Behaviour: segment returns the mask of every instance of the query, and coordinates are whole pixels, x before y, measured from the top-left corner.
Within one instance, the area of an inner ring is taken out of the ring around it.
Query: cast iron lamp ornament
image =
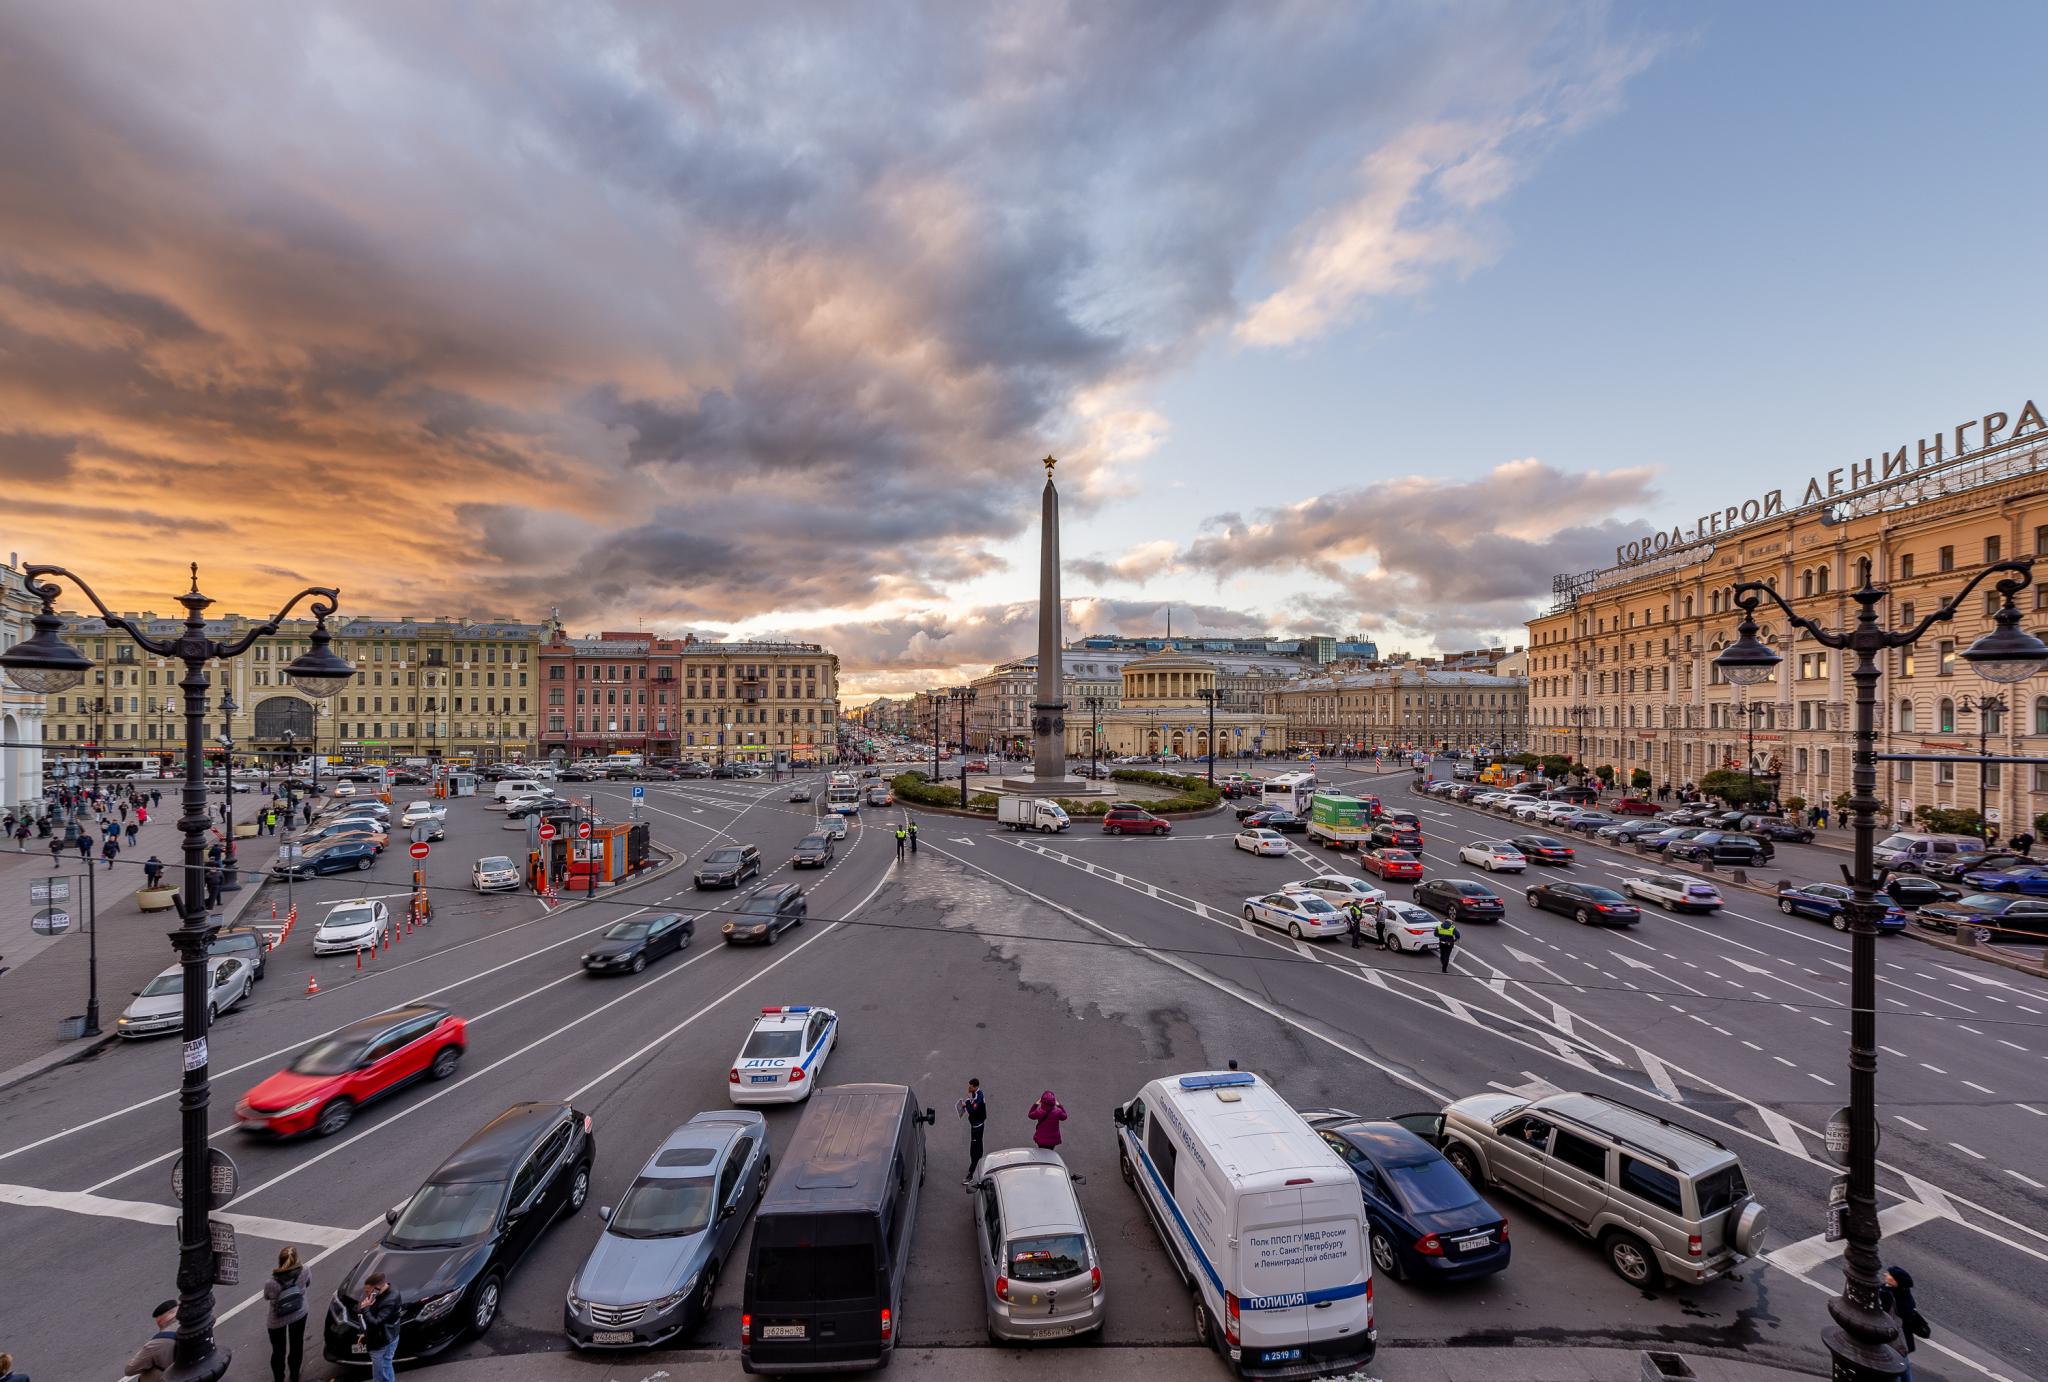
[[[1856,654],[1852,675],[1856,688],[1851,807],[1854,844],[1849,912],[1852,949],[1849,1137],[1843,1291],[1828,1302],[1834,1324],[1823,1332],[1836,1382],[1885,1382],[1902,1374],[1906,1364],[1895,1346],[1898,1324],[1883,1302],[1881,1231],[1875,1201],[1876,939],[1885,904],[1877,899],[1878,874],[1875,867],[1877,699],[1881,653],[1915,644],[1933,624],[1950,621],[1976,587],[1995,574],[2001,602],[1993,629],[1960,654],[1982,677],[1998,684],[2024,681],[2048,663],[2048,645],[2024,630],[2014,596],[2032,582],[2030,558],[1988,564],[1953,597],[1905,631],[1881,628],[1876,609],[1889,593],[1869,579],[1849,597],[1859,606],[1854,627],[1833,632],[1796,613],[1774,589],[1760,581],[1739,582],[1732,593],[1743,614],[1737,641],[1714,658],[1725,679],[1745,688],[1768,680],[1782,657],[1759,638],[1756,610],[1766,599],[1823,647]]]
[[[178,599],[187,611],[182,633],[174,639],[151,637],[133,622],[112,612],[82,579],[60,566],[30,564],[23,569],[24,586],[41,604],[31,638],[0,654],[0,665],[17,685],[32,693],[54,694],[82,684],[94,663],[60,637],[64,621],[54,610],[61,586],[47,577],[66,577],[96,607],[104,621],[153,655],[183,661],[182,696],[186,752],[182,817],[184,875],[179,927],[171,933],[183,978],[183,1072],[180,1093],[181,1147],[184,1168],[177,1278],[178,1322],[167,1382],[215,1382],[228,1371],[232,1353],[215,1338],[215,1259],[208,1222],[212,1199],[207,1114],[209,1099],[207,946],[217,928],[206,914],[204,879],[208,830],[204,762],[207,662],[237,657],[261,638],[275,636],[290,611],[310,595],[316,623],[309,649],[282,672],[309,697],[324,698],[338,694],[354,675],[352,666],[333,652],[326,624],[340,598],[335,588],[311,587],[295,596],[269,620],[228,641],[208,636],[204,611],[213,602],[198,590],[194,563],[190,590]]]

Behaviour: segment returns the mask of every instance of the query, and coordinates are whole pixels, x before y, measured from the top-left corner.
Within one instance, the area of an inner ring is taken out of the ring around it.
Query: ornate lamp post
[[[1215,779],[1215,719],[1216,705],[1221,693],[1218,689],[1211,687],[1198,689],[1196,694],[1206,704],[1208,721],[1208,748],[1206,774],[1208,782],[1213,786]]]
[[[1988,765],[1982,760],[1987,756],[1989,736],[2009,707],[2002,693],[1992,693],[1974,697],[1966,695],[1960,702],[1960,708],[1967,713],[1974,712],[1979,715],[1977,780],[1978,790],[1978,808],[1980,836],[1988,841],[1991,826],[1986,816]]]
[[[960,727],[959,751],[962,756],[961,777],[961,805],[964,810],[968,803],[966,756],[968,752],[968,735],[967,728],[969,708],[977,698],[977,693],[973,687],[949,688],[945,697],[959,707]]]
[[[1582,704],[1574,704],[1566,710],[1567,718],[1575,725],[1576,741],[1575,762],[1583,771],[1585,767],[1584,746],[1584,734],[1586,721],[1593,715],[1592,708]]]
[[[1878,623],[1877,607],[1889,593],[1868,580],[1848,597],[1858,606],[1854,627],[1832,632],[1798,613],[1762,581],[1736,584],[1733,597],[1743,613],[1738,640],[1714,659],[1726,678],[1740,687],[1768,681],[1781,656],[1758,638],[1756,610],[1767,599],[1824,648],[1854,653],[1855,713],[1851,808],[1853,814],[1851,1015],[1849,1137],[1843,1292],[1828,1303],[1834,1323],[1823,1334],[1836,1382],[1886,1382],[1904,1372],[1895,1319],[1882,1305],[1881,1231],[1875,1202],[1876,940],[1885,905],[1879,901],[1873,853],[1877,810],[1877,692],[1882,652],[1915,644],[1934,623],[1950,621],[1976,587],[1995,574],[2001,602],[1993,629],[1960,655],[1987,681],[2012,684],[2034,675],[2048,659],[2048,646],[2024,630],[2014,596],[2032,582],[2030,558],[1989,564],[1952,597],[1907,630],[1887,630]]]
[[[1083,704],[1090,714],[1091,729],[1090,740],[1090,781],[1096,780],[1099,773],[1099,758],[1101,727],[1101,712],[1106,701],[1101,695],[1088,695],[1083,698]]]
[[[43,606],[33,620],[34,636],[0,654],[0,666],[24,690],[48,695],[80,684],[94,664],[59,636],[64,622],[54,609],[61,587],[47,577],[65,577],[96,606],[104,620],[151,654],[184,662],[182,689],[186,755],[181,824],[184,859],[183,897],[177,903],[182,925],[171,934],[183,975],[183,1071],[180,1097],[181,1147],[185,1168],[177,1277],[178,1319],[170,1382],[215,1382],[228,1371],[232,1353],[216,1341],[213,1286],[217,1269],[209,1230],[210,1187],[207,1115],[209,1099],[207,945],[216,929],[207,918],[203,880],[208,827],[204,759],[207,662],[238,656],[260,638],[277,635],[281,622],[300,601],[312,595],[316,625],[309,650],[283,670],[304,694],[321,698],[339,693],[354,669],[332,651],[326,623],[340,597],[334,588],[313,587],[297,594],[267,622],[230,641],[208,636],[204,611],[213,602],[198,590],[194,563],[190,590],[178,598],[187,611],[181,636],[159,640],[110,610],[79,577],[60,566],[29,564],[23,570],[25,587]]]
[[[238,708],[229,692],[224,692],[219,702],[222,715],[222,732],[218,740],[224,751],[224,781],[225,797],[224,820],[226,841],[221,889],[222,893],[241,890],[233,815],[233,755],[235,747],[231,717]]]

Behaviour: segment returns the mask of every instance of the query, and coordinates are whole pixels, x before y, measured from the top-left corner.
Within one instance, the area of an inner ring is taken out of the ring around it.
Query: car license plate
[[[360,1337],[351,1344],[351,1352],[354,1354],[367,1354],[367,1347],[365,1342]]]
[[[1454,1241],[1461,1252],[1468,1252],[1482,1249],[1490,1245],[1490,1235],[1481,1235]]]
[[[753,1075],[749,1077],[751,1083],[776,1083],[780,1076],[773,1075]]]
[[[1261,1352],[1260,1361],[1265,1362],[1275,1362],[1296,1360],[1302,1357],[1303,1351],[1299,1346],[1293,1348],[1265,1350]]]
[[[762,1339],[804,1339],[806,1335],[806,1325],[800,1324],[774,1324],[764,1325],[762,1331]]]
[[[634,1333],[629,1330],[614,1330],[612,1331],[594,1331],[592,1335],[593,1342],[599,1344],[631,1344],[634,1340]]]

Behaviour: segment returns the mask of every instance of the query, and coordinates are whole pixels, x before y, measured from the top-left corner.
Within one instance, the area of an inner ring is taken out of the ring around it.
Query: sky
[[[839,652],[849,699],[955,682],[1034,646],[1041,455],[1060,458],[1067,634],[1222,633],[1358,633],[1418,653],[1517,641],[1558,574],[1607,564],[1624,540],[2043,395],[2041,112],[2002,60],[2048,41],[2048,7],[1981,5],[1084,4],[300,3],[145,7],[94,0],[20,0],[0,13],[0,553],[75,566],[114,608],[169,610],[190,559],[221,609],[261,615],[307,583],[340,585],[345,613],[512,617],[598,628],[817,639]]]

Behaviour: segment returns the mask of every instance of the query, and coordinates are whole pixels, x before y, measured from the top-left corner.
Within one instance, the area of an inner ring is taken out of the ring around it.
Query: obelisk
[[[1047,473],[1041,501],[1041,558],[1037,658],[1037,680],[1032,713],[1034,747],[1032,776],[1005,780],[1003,786],[1008,790],[1041,792],[1052,796],[1088,790],[1084,780],[1067,777],[1064,714],[1062,637],[1059,524],[1059,496],[1052,476],[1057,461],[1049,456],[1042,461]]]

